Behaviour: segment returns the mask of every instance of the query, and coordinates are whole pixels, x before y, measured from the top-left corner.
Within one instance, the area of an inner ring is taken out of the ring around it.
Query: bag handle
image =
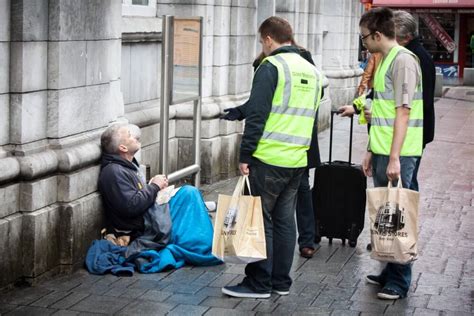
[[[245,180],[245,184],[248,190],[250,196],[251,194],[252,196],[250,185],[249,176],[247,175],[245,175],[243,176]],[[244,191],[242,191],[242,195],[244,192]],[[244,190],[244,188],[242,189]]]
[[[238,198],[240,196],[243,189],[244,181],[243,177],[241,175],[238,180],[233,192],[232,196],[233,200],[234,198]]]
[[[238,205],[239,197],[243,195],[245,187],[246,185],[248,189],[251,196],[250,185],[248,175],[242,175],[239,179],[232,195],[228,210],[224,219],[224,231],[229,232],[234,223],[237,216],[238,210]]]
[[[403,188],[403,185],[401,180],[400,177],[397,179],[397,183],[398,182],[396,187],[399,188]],[[388,181],[388,185],[387,185],[389,189],[393,187],[392,182],[393,181]]]
[[[339,114],[341,113],[337,110],[331,110],[330,131],[330,136],[329,147],[330,145],[329,152],[329,164],[331,164],[332,160],[332,152],[333,132],[333,128],[334,114]],[[352,152],[353,132],[353,116],[351,116],[350,119],[350,127],[349,148],[349,154],[348,161],[349,165],[351,164]]]
[[[251,192],[249,179],[248,175],[242,175],[239,179],[233,192],[232,197],[233,198],[237,198],[242,195],[244,194],[245,187],[249,188],[248,189],[249,194],[252,195]]]

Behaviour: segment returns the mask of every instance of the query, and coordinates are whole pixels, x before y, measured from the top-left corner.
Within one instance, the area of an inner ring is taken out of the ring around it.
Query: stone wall
[[[356,88],[358,84],[360,75],[364,72],[359,67],[358,59],[359,39],[358,37],[359,31],[358,23],[360,18],[362,8],[359,1],[334,0],[332,1],[321,1],[322,27],[323,32],[322,47],[322,63],[324,73],[329,80],[329,92],[333,108],[346,104],[350,104],[355,96]],[[321,119],[328,123],[329,118],[325,115]]]
[[[256,32],[260,23],[270,15],[277,15],[287,18],[294,28],[296,41],[311,51],[316,65],[322,70],[330,81],[325,81],[326,95],[322,102],[319,119],[321,129],[326,128],[329,122],[329,114],[331,109],[351,102],[361,71],[358,66],[357,58],[358,48],[358,22],[361,11],[361,5],[357,0],[343,1],[330,5],[325,1],[264,1],[246,0],[203,1],[186,0],[178,1],[157,0],[157,21],[161,15],[190,16],[204,16],[203,35],[203,116],[201,149],[202,172],[201,179],[203,183],[211,183],[237,174],[237,156],[240,136],[243,126],[241,122],[228,122],[217,119],[224,108],[240,105],[247,99],[253,74],[252,62],[261,49]],[[146,87],[140,86],[141,92],[126,83],[141,78],[141,82],[149,82],[150,69],[155,69],[154,61],[147,70],[142,66],[143,60],[160,59],[160,44],[156,42],[156,48],[150,49],[150,42],[124,43],[122,51],[122,84],[125,102],[125,117],[142,127],[149,126],[149,131],[155,137],[151,143],[145,144],[144,153],[151,152],[157,153],[159,145],[159,93],[155,89],[159,84]],[[184,167],[192,163],[191,147],[192,143],[192,107],[188,105],[175,105],[170,112],[170,149],[171,171]],[[157,170],[158,162],[149,154],[144,154],[141,162],[150,165],[152,174]],[[136,110],[156,113],[154,117],[139,115],[147,121],[136,120]],[[126,18],[126,25],[136,25],[131,18]],[[159,24],[151,27],[149,22],[148,29],[161,30]],[[150,100],[150,96],[156,93],[158,98]],[[148,27],[140,27],[141,32]],[[145,55],[149,58],[136,58]],[[255,47],[254,51],[248,47]]]
[[[161,64],[161,18],[163,14],[204,17],[202,131],[201,149],[202,182],[211,183],[237,174],[239,146],[243,123],[218,119],[223,109],[243,104],[248,97],[253,71],[251,63],[260,50],[256,34],[257,27],[266,17],[276,14],[288,18],[294,27],[297,42],[310,50],[316,63],[329,79],[325,81],[326,95],[321,105],[320,127],[327,125],[330,108],[350,101],[359,73],[356,60],[357,40],[357,23],[360,13],[359,1],[325,1],[210,0],[156,1],[157,17],[140,18],[122,17],[121,0],[0,0],[0,121],[0,272],[0,288],[22,279],[30,282],[81,265],[88,246],[98,235],[103,222],[100,196],[97,192],[98,163],[100,158],[99,135],[110,122],[121,120],[139,125],[142,129],[142,150],[138,153],[142,163],[148,165],[152,174],[158,173],[160,112],[159,108]],[[192,104],[179,104],[170,107],[170,170],[174,171],[192,163]]]
[[[30,280],[68,269],[81,262],[91,241],[98,237],[102,223],[102,210],[100,197],[97,192],[98,160],[100,156],[98,137],[102,129],[124,114],[120,88],[121,31],[120,27],[121,11],[121,2],[117,0],[92,1],[54,0],[17,0],[0,2],[0,130],[0,252],[3,256],[0,260],[0,287],[10,284],[21,279]]]

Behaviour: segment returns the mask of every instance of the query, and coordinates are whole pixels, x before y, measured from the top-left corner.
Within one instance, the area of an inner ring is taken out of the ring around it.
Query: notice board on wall
[[[202,22],[202,18],[175,18],[173,24],[173,56],[172,79],[172,83],[171,104],[179,103],[195,99],[200,96],[201,76],[201,68]]]

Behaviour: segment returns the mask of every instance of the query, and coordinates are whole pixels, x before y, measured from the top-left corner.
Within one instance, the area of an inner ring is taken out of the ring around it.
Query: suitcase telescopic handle
[[[333,132],[333,128],[334,114],[339,114],[339,111],[335,110],[331,110],[330,132],[330,139],[329,158],[329,163],[333,162],[332,161],[332,150]],[[352,140],[353,132],[353,116],[351,116],[350,119],[350,135],[349,150],[349,154],[348,163],[351,164],[352,150],[352,144],[353,138]]]

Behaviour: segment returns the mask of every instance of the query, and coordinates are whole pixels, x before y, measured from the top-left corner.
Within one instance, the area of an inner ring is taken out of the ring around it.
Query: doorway
[[[463,77],[464,68],[474,68],[474,47],[470,47],[474,44],[474,14],[460,14],[459,54],[459,60],[460,76]],[[472,39],[472,45],[471,42],[471,37]]]

